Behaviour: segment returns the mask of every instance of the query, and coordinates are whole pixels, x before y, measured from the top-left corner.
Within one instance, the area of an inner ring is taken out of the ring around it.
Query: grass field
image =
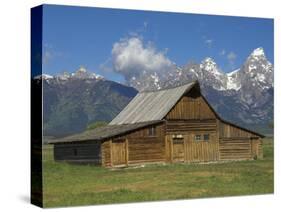
[[[52,150],[52,146],[45,146],[43,154],[44,161],[43,174],[43,185],[44,193],[43,197],[44,207],[51,207],[114,203],[133,202],[144,201],[182,199],[193,198],[260,194],[273,193],[273,143],[272,139],[266,139],[263,146],[264,150],[264,159],[255,161],[246,161],[210,164],[180,164],[158,165],[151,165],[141,168],[131,168],[119,170],[112,170],[100,167],[87,165],[76,165],[64,163],[58,163],[53,161]]]

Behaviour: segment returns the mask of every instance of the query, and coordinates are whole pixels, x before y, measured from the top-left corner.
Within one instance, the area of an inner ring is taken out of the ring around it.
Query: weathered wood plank
[[[185,95],[174,107],[167,115],[166,117],[168,120],[173,119],[203,119],[214,118],[216,117],[212,110],[210,109],[208,105],[202,97],[199,92],[200,91],[192,90],[189,94]]]
[[[113,156],[112,158],[113,153],[112,142],[112,138],[109,142],[109,146],[110,156],[110,166],[113,166]]]
[[[73,161],[77,160],[77,162],[82,161],[86,161],[99,164],[102,163],[101,144],[100,142],[86,142],[82,144],[78,143],[69,143],[71,144],[59,143],[54,145],[54,159],[57,161],[61,161],[59,160],[66,161]]]

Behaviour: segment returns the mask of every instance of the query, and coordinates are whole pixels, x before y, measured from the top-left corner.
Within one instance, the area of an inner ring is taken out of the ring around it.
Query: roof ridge
[[[181,87],[183,87],[189,85],[198,83],[198,80],[195,80],[188,83],[185,83],[181,85],[173,87],[168,88],[164,88],[157,90],[145,90],[138,93],[138,94],[143,93],[154,93],[159,92],[165,90],[170,90],[175,89]]]

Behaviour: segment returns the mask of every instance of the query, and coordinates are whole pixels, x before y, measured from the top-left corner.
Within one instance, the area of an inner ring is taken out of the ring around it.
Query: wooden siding
[[[185,143],[184,139],[172,139],[171,144],[172,146],[173,144],[172,150],[173,150],[172,154],[172,158],[173,162],[184,162],[185,160]]]
[[[213,132],[217,130],[217,124],[216,119],[209,119],[207,120],[167,120],[166,125],[166,134],[183,133],[198,131],[206,131]]]
[[[220,134],[219,143],[219,151],[220,159],[223,160],[239,160],[252,159],[256,158],[259,159],[263,157],[262,146],[262,144],[259,137],[256,135],[250,132],[244,130],[237,127],[220,121],[219,126],[219,136]]]
[[[147,162],[157,162],[164,161],[165,159],[165,145],[163,141],[159,139],[151,137],[152,138],[140,138],[128,139],[129,163],[130,164],[134,163]]]
[[[258,136],[254,134],[244,130],[237,127],[220,121],[219,126],[219,130],[220,138],[246,138],[255,137],[257,138]]]
[[[263,159],[263,144],[261,138],[259,138],[257,142],[258,144],[258,155],[257,153],[258,159]]]
[[[260,138],[256,138],[258,139],[251,139],[251,140],[252,156],[257,158],[258,159],[262,159],[263,157],[263,153],[262,142]]]
[[[102,166],[107,167],[107,166],[111,166],[111,161],[110,146],[110,142],[112,141],[104,141],[106,142],[102,142],[101,148],[102,156]]]
[[[249,159],[253,159],[253,157],[251,147],[251,139],[243,138],[238,139],[234,139],[230,138],[231,139],[220,139],[219,145],[220,159],[221,160],[234,160]]]
[[[202,162],[215,161],[219,160],[218,149],[218,142],[216,138],[216,133],[214,132],[210,133],[210,132],[196,131],[185,134],[182,135],[183,139],[182,138],[183,145],[180,146],[183,147],[183,151],[180,151],[179,148],[180,143],[178,138],[176,139],[172,137],[178,135],[167,135],[166,138],[166,161],[169,162],[177,162],[181,161],[188,162]],[[204,134],[209,134],[209,140],[207,141],[202,140],[198,141],[195,140],[195,135],[199,135],[199,134],[203,137]],[[183,161],[182,159],[183,156]]]
[[[117,140],[113,140],[112,143],[112,165],[114,166],[118,165],[122,165],[126,164],[126,144],[125,139],[121,139]]]
[[[130,133],[126,135],[114,138],[110,141],[103,142],[102,149],[103,157],[105,157],[103,161],[103,166],[114,166],[134,164],[140,163],[153,162],[161,162],[165,161],[165,146],[164,133],[165,127],[164,123],[159,125],[156,125],[155,130],[156,133],[155,136],[149,136],[149,127],[143,128]],[[124,141],[124,145],[122,145],[122,148],[118,148],[113,144],[118,141]],[[114,162],[114,154],[119,155],[118,157],[122,155],[122,162],[120,157],[118,158],[118,162]]]
[[[202,96],[194,88],[191,92],[181,98],[180,100],[172,109],[167,115],[166,118],[167,120],[178,119],[214,119],[217,117],[214,113],[210,108]]]
[[[130,134],[127,136],[128,142],[128,153],[129,151],[128,159],[128,163],[131,164],[135,163],[152,162],[157,162],[164,161],[165,159],[165,153],[164,132],[164,124],[161,124],[156,126],[155,131],[156,132],[155,136],[149,136],[149,127],[143,129]]]
[[[74,162],[89,163],[93,163],[100,164],[101,162],[101,147],[100,142],[87,142],[83,143],[65,143],[55,144],[54,147],[54,159],[57,161],[61,161],[61,160],[65,161]]]
[[[221,138],[219,141],[219,150],[220,160],[231,160],[252,159],[263,159],[262,143],[260,139],[261,138],[252,138],[254,139],[248,138],[235,138],[229,137],[231,138]]]

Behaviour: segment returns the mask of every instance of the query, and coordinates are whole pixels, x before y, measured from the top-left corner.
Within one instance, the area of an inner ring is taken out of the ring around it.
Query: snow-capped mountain
[[[64,136],[81,132],[85,130],[89,124],[102,121],[103,122],[108,122],[112,120],[128,103],[137,93],[136,89],[106,79],[92,72],[88,71],[82,67],[72,73],[66,72],[53,76],[45,74],[35,77],[31,80],[31,84],[33,91],[42,89],[43,95],[43,131],[45,136]]]
[[[43,75],[38,75],[33,78],[36,79],[42,79],[47,80],[55,78],[54,77],[50,75],[46,74],[41,74]]]
[[[225,73],[220,69],[218,64],[212,58],[208,57],[201,61],[199,64],[195,62],[190,62],[182,67],[176,66],[164,73],[155,73],[143,72],[139,74],[139,77],[134,77],[126,82],[126,83],[140,91],[147,90],[157,90],[175,86],[195,80],[200,82],[203,93],[206,97],[223,117],[240,124],[243,123],[250,125],[261,123],[266,124],[273,120],[273,105],[274,69],[272,64],[267,59],[264,51],[261,47],[254,50],[245,60],[245,61],[241,67],[229,73]]]
[[[77,71],[71,74],[72,79],[73,78],[84,79],[103,79],[104,77],[93,72],[88,72],[82,65]]]
[[[208,83],[205,82],[204,84],[212,86],[214,89],[219,90],[226,90],[227,78],[227,77],[219,68],[216,63],[212,58],[208,57],[201,62],[200,67],[202,73],[199,79],[202,81],[205,79],[208,79]]]
[[[265,91],[273,88],[274,76],[273,68],[272,64],[268,61],[262,48],[259,48],[254,50],[246,60],[237,76],[237,79],[241,85],[241,99],[245,101],[250,104],[254,103],[256,99],[260,98],[263,91]],[[251,91],[250,93],[246,91]]]
[[[176,66],[168,72],[162,73],[149,73],[145,71],[139,74],[139,77],[134,77],[128,80],[128,84],[136,88],[141,91],[146,90],[155,90],[198,79],[204,87],[209,86],[218,91],[225,91],[232,90],[237,91],[241,89],[248,89],[252,87],[259,90],[269,89],[273,87],[273,67],[266,57],[263,48],[257,48],[248,57],[242,67],[229,73],[223,72],[212,58],[208,57],[206,58],[199,64],[191,62],[182,67]]]
[[[239,77],[240,69],[237,69],[231,72],[226,74],[227,77],[226,90],[234,90],[238,91],[241,87],[241,81]]]
[[[74,72],[71,73],[66,71],[53,76],[48,74],[44,74],[40,75],[34,77],[34,79],[42,79],[46,81],[47,82],[54,81],[63,83],[65,81],[78,79],[91,80],[104,80],[104,77],[100,75],[93,72],[91,72],[87,70],[82,66]]]

